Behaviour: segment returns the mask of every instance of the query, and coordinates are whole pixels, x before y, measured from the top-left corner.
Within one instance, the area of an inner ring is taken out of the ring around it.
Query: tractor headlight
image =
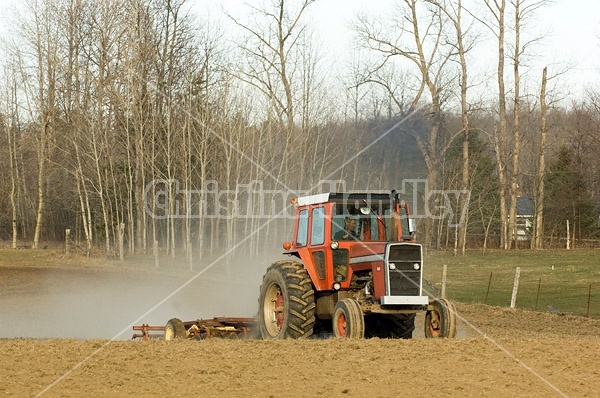
[[[418,263],[414,263],[413,265],[413,269],[415,270],[419,270],[420,268],[420,264]]]
[[[338,249],[339,245],[340,244],[336,241],[332,241],[330,245],[331,249],[335,250]]]
[[[393,263],[389,263],[389,268],[390,270],[394,270],[396,269],[396,265]]]
[[[333,289],[337,291],[340,290],[341,286],[339,282],[335,282],[333,285]]]

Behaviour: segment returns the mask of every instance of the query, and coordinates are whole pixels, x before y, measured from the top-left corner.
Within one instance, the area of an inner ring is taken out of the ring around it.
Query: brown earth
[[[600,356],[599,320],[476,305],[457,304],[460,319],[458,338],[453,340],[423,339],[420,329],[413,340],[347,340],[257,341],[253,340],[163,341],[138,342],[125,340],[131,335],[131,324],[146,322],[163,324],[172,316],[190,319],[219,315],[246,316],[254,309],[257,280],[204,273],[182,288],[196,274],[181,272],[172,273],[96,267],[30,268],[0,267],[0,396],[78,397],[91,395],[110,396],[191,396],[260,397],[384,397],[401,396],[462,397],[596,397],[600,388]],[[417,319],[419,329],[422,325],[422,316]]]

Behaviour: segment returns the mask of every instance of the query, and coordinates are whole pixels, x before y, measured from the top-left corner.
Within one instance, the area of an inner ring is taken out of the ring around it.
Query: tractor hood
[[[349,261],[351,265],[355,264],[377,262],[383,262],[387,243],[385,242],[362,242],[358,243],[355,243],[351,246],[349,254],[350,257]]]

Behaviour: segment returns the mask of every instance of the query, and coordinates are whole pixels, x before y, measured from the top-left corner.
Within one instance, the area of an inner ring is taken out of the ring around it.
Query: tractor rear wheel
[[[425,318],[425,337],[430,338],[454,338],[456,335],[456,311],[453,304],[450,301],[440,298],[433,301],[433,309],[427,311]]]
[[[415,320],[416,314],[401,314],[392,316],[390,320],[392,325],[389,331],[389,338],[407,339],[411,339],[413,332],[415,328]]]
[[[350,298],[346,298],[337,302],[335,306],[332,319],[334,336],[338,337],[349,338],[364,338],[365,334],[365,324],[363,312],[359,304],[355,299]]]
[[[259,332],[262,339],[306,338],[312,335],[315,318],[314,314],[316,305],[310,277],[302,264],[294,261],[284,260],[273,263],[266,271],[260,290],[258,321]]]
[[[171,318],[167,323],[165,327],[164,339],[167,341],[184,338],[187,337],[187,333],[185,327],[183,323],[180,319],[176,318]]]
[[[365,318],[366,327],[365,336],[369,338],[373,337],[382,338],[405,339],[411,339],[415,326],[415,318],[416,314],[412,313],[413,314],[400,314],[394,315],[372,314]]]

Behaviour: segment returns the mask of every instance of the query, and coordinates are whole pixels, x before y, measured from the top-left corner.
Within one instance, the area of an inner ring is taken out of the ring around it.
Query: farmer
[[[355,231],[356,224],[356,220],[351,217],[346,216],[344,222],[344,228],[336,233],[333,239],[340,240],[346,240],[359,239]]]

